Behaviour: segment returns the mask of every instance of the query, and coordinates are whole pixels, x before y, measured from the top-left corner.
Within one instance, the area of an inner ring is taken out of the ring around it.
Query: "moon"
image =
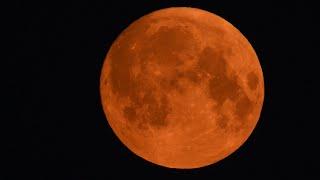
[[[197,168],[213,164],[227,157],[240,147],[248,138],[257,124],[262,108],[264,96],[264,83],[262,70],[257,55],[248,40],[231,24],[222,18],[212,13],[200,9],[183,7],[175,7],[155,11],[135,21],[120,34],[109,49],[102,68],[100,79],[100,90],[102,105],[109,124],[116,135],[125,146],[137,155],[148,161],[164,167],[183,169]]]

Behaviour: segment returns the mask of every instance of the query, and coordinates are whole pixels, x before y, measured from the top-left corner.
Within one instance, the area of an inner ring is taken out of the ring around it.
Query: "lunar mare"
[[[246,38],[232,25],[220,17],[209,12],[193,8],[169,8],[153,12],[137,20],[121,33],[112,45],[105,59],[100,78],[100,90],[102,103],[108,122],[116,135],[129,149],[139,156],[151,162],[165,167],[186,169],[202,167],[217,162],[231,154],[243,144],[252,132],[258,121],[263,103],[264,93],[263,75],[256,53]]]

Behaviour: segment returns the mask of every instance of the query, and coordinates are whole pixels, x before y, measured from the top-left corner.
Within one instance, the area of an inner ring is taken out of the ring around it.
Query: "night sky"
[[[291,1],[280,3],[276,1],[256,1],[248,2],[238,1],[190,0],[108,1],[70,1],[62,3],[42,1],[38,3],[29,1],[13,1],[9,4],[2,6],[5,20],[2,22],[5,50],[1,68],[3,82],[1,88],[5,90],[4,96],[1,101],[4,105],[1,121],[4,135],[0,148],[5,150],[1,163],[5,167],[0,174],[0,179],[24,179],[28,177],[44,179],[113,179],[122,177],[162,179],[167,178],[190,178],[199,179],[221,177],[290,177],[319,175],[316,171],[316,158],[319,152],[315,149],[319,143],[315,124],[319,118],[315,116],[318,105],[316,95],[319,72],[316,68],[317,61],[315,44],[316,24],[314,5],[301,1]],[[173,6],[185,6],[203,9],[219,15],[237,27],[250,42],[258,55],[264,75],[265,85],[265,97],[260,119],[253,133],[243,146],[227,158],[215,164],[202,168],[191,170],[181,170],[165,168],[148,162],[137,156],[124,146],[109,127],[100,101],[99,86],[100,73],[105,56],[109,48],[118,35],[131,23],[140,17],[155,10]]]

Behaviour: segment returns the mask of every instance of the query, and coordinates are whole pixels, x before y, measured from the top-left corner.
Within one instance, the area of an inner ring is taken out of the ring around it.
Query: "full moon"
[[[257,55],[248,40],[231,24],[222,18],[212,13],[200,9],[183,7],[175,7],[152,12],[135,21],[120,34],[109,49],[102,68],[100,79],[100,90],[102,105],[109,124],[116,135],[125,146],[137,155],[150,162],[170,168],[189,169],[202,167],[218,162],[234,152],[246,141],[257,124],[262,108],[264,96],[264,83],[262,70]]]

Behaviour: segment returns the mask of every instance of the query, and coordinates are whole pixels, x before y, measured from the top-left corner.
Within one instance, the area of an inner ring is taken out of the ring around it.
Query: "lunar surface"
[[[243,144],[252,132],[258,121],[262,107],[264,96],[263,74],[256,53],[246,38],[232,25],[220,17],[204,10],[183,7],[163,9],[153,12],[135,21],[119,35],[108,52],[102,68],[100,83],[101,101],[109,124],[121,142],[137,155],[148,161],[165,167],[183,169],[197,168],[209,165],[221,160],[231,154]]]

